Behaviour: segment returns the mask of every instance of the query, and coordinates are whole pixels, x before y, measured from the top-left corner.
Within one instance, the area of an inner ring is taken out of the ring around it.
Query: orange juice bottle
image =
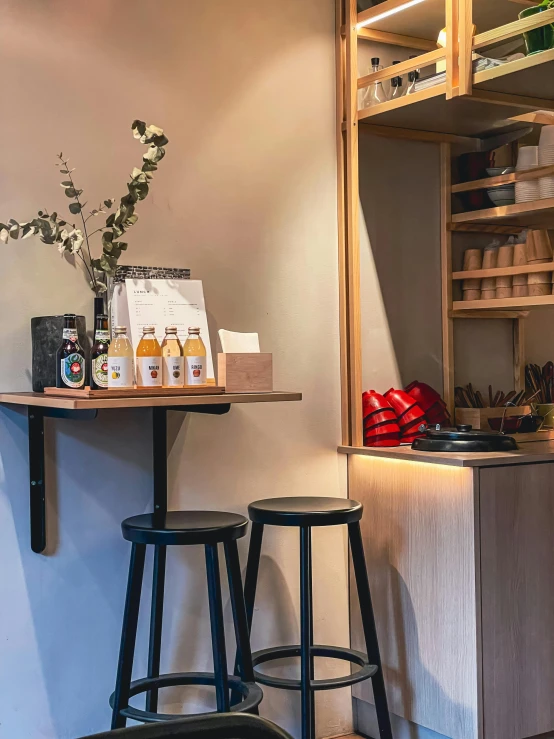
[[[189,386],[202,385],[206,384],[206,348],[200,336],[200,328],[188,328],[188,337],[184,345],[183,350],[185,365],[185,386]]]
[[[127,335],[127,329],[123,326],[116,326],[114,332],[115,336],[108,349],[108,388],[134,388],[134,368],[133,347]]]
[[[162,387],[162,353],[160,345],[155,335],[155,326],[145,326],[143,329],[143,335],[138,345],[136,353],[136,365],[137,387]]]
[[[168,326],[166,329],[166,334],[161,346],[162,352],[162,375],[164,387],[182,387],[184,383],[184,363],[182,346],[177,335],[177,326]]]

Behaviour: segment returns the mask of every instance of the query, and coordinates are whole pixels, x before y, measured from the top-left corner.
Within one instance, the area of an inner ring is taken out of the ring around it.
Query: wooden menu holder
[[[228,393],[273,392],[273,378],[272,353],[218,353],[218,385],[223,386]]]

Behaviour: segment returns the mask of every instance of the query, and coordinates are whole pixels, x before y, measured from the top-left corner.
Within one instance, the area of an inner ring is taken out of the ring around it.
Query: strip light
[[[425,0],[408,0],[406,3],[377,15],[367,20],[362,22],[357,25],[358,28],[368,26],[395,14],[418,4]]]

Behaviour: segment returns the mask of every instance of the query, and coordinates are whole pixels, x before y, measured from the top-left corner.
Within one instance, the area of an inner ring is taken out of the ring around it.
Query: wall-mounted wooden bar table
[[[31,549],[39,554],[46,548],[46,493],[44,459],[44,418],[61,418],[77,420],[93,420],[101,409],[152,408],[153,442],[153,487],[154,511],[167,511],[167,412],[171,411],[221,415],[228,413],[233,404],[300,401],[302,397],[300,392],[276,392],[200,395],[189,396],[118,398],[64,398],[29,392],[0,394],[0,403],[27,407],[29,447]]]

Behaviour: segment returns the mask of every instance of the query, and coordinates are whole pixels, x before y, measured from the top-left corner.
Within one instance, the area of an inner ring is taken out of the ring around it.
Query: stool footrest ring
[[[160,688],[177,686],[200,685],[215,686],[215,677],[213,673],[203,672],[192,672],[188,673],[172,673],[150,678],[143,678],[132,682],[130,686],[130,697],[146,692],[153,688]],[[262,690],[255,683],[243,682],[239,677],[228,675],[229,689],[242,694],[243,700],[230,708],[231,712],[248,712],[254,709],[261,703],[263,696]],[[192,714],[166,714],[149,712],[127,705],[120,710],[120,714],[126,718],[145,723],[154,723],[174,720],[187,717]],[[213,714],[217,711],[212,711],[193,715],[202,716]],[[113,692],[109,700],[110,705],[113,709],[114,697]]]
[[[351,674],[339,677],[322,680],[310,680],[310,689],[315,691],[335,689],[352,685],[373,677],[378,670],[378,666],[369,664],[367,656],[363,653],[352,649],[320,645],[313,645],[310,650],[311,657],[324,657],[342,660],[358,665],[361,669]],[[252,656],[254,667],[261,664],[275,660],[293,657],[298,657],[302,654],[300,645],[289,645],[291,646],[274,647],[254,652]],[[297,679],[282,678],[270,676],[254,669],[255,682],[272,687],[289,690],[301,690],[301,681]]]

